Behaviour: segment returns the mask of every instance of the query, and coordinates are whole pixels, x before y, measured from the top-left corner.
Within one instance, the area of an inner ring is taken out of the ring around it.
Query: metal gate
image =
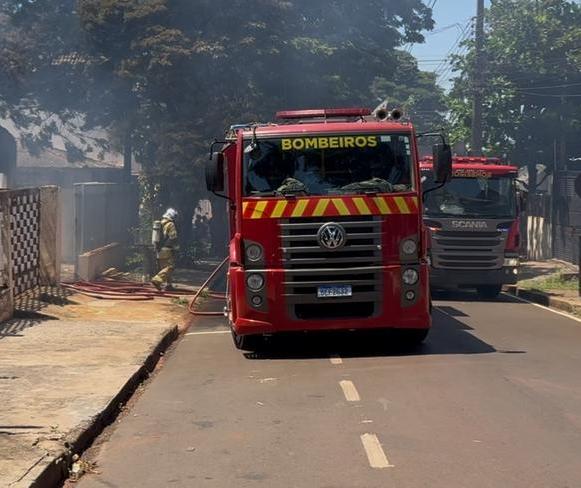
[[[557,195],[555,201],[555,205],[554,214],[555,220],[553,228],[554,238],[553,254],[555,258],[572,263],[578,263],[578,244],[581,233],[581,198],[575,193],[574,182],[576,178],[581,172],[568,170],[559,173]]]
[[[10,217],[10,232],[11,254],[13,286],[15,296],[19,295],[26,291],[39,285],[40,280],[40,193],[38,189],[12,190],[9,197]]]

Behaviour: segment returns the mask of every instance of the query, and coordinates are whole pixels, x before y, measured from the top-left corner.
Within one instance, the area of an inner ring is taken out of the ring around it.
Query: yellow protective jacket
[[[178,248],[178,236],[176,227],[175,222],[169,219],[165,218],[161,220],[162,231],[163,235],[162,240],[162,249],[170,249],[174,250]]]

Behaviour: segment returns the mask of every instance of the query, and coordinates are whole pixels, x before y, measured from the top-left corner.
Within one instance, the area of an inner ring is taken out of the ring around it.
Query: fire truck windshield
[[[410,191],[413,187],[410,137],[402,134],[352,134],[331,135],[322,134],[298,137],[258,139],[255,151],[246,150],[244,156],[244,169],[243,190],[244,196],[271,196],[291,194],[306,195],[325,195],[374,192],[385,193]],[[246,139],[244,147],[248,148],[253,142]]]
[[[459,217],[457,216],[484,218],[514,218],[516,211],[516,198],[514,180],[513,176],[498,176],[489,178],[471,178],[455,177],[445,186],[432,192],[427,193],[424,200],[425,215],[435,217]],[[434,186],[433,179],[430,172],[422,175],[422,183],[425,190]]]

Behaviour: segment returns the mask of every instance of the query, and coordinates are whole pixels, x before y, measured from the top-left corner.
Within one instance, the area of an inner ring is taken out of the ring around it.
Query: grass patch
[[[557,273],[550,276],[523,281],[519,283],[519,287],[525,289],[545,291],[564,290],[577,290],[579,285],[577,277],[572,278],[569,276],[564,275],[560,273]]]
[[[175,297],[171,300],[173,304],[181,306],[187,306],[189,303],[189,299],[182,297]]]

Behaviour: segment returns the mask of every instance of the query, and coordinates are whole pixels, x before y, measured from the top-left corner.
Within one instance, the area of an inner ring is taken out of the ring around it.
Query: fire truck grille
[[[323,224],[330,222],[328,218],[290,219],[280,224],[281,234],[281,250],[285,272],[285,298],[291,309],[291,314],[298,319],[313,319],[360,318],[371,317],[378,313],[381,301],[381,260],[381,221],[373,217],[356,217],[334,218],[333,222],[340,224],[346,231],[345,245],[338,250],[329,250],[320,246],[316,235]],[[332,286],[335,285],[350,285],[352,289],[352,297],[318,298],[317,293],[320,286]]]
[[[437,268],[462,269],[496,269],[501,268],[503,264],[506,233],[499,231],[490,232],[468,231],[439,231],[432,234],[432,258],[433,266]]]

